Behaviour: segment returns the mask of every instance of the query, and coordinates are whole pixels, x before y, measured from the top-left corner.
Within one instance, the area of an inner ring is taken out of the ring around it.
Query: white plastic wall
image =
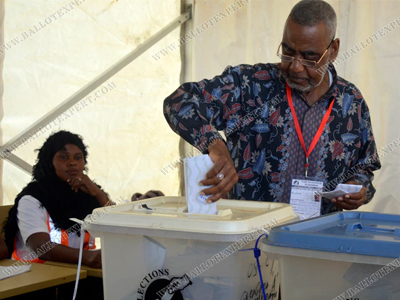
[[[3,104],[5,116],[2,121],[3,143],[9,140],[90,81],[180,15],[180,0],[133,1],[125,0],[111,1],[101,0],[35,1],[5,0],[4,39],[9,49],[3,49],[5,57],[3,72],[4,87]],[[171,131],[162,114],[162,103],[167,94],[179,85],[181,63],[180,52],[176,50],[157,62],[152,56],[158,49],[156,45],[92,93],[92,98],[78,103],[73,110],[50,124],[33,140],[12,153],[34,165],[36,157],[34,150],[40,147],[51,132],[65,129],[82,135],[89,148],[89,176],[102,186],[114,199],[131,197],[134,192],[144,192],[150,189],[158,189],[169,195],[179,195],[178,170],[165,175],[160,170],[179,157],[178,148],[179,137]],[[5,160],[3,178],[3,204],[11,204],[18,193],[30,180],[30,176]],[[180,28],[168,35],[163,42],[179,39]]]

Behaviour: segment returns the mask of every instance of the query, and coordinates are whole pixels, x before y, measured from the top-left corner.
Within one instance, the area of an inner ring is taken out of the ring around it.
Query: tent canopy
[[[89,148],[89,176],[104,187],[113,198],[129,198],[136,191],[159,189],[168,195],[178,195],[180,191],[179,160],[191,147],[182,147],[178,136],[170,130],[162,114],[162,101],[183,81],[198,81],[221,73],[227,65],[250,64],[261,62],[277,62],[276,50],[281,40],[285,21],[296,0],[217,0],[205,0],[95,1],[78,1],[72,5],[70,1],[46,1],[38,0],[33,3],[19,0],[3,1],[2,13],[3,33],[3,58],[2,137],[3,144],[11,139],[133,50],[137,48],[182,13],[188,4],[193,4],[193,17],[181,27],[176,29],[91,93],[91,102],[85,98],[76,104],[74,113],[63,114],[23,146],[12,152],[32,166],[35,161],[35,149],[39,148],[51,132],[64,129],[81,134]],[[361,209],[391,213],[400,212],[400,188],[396,181],[400,179],[400,137],[397,130],[400,120],[397,116],[400,92],[396,86],[400,56],[397,50],[400,45],[400,0],[375,1],[371,0],[327,0],[336,10],[338,18],[337,36],[340,40],[340,63],[337,67],[338,74],[357,85],[369,105],[376,141],[382,157],[383,168],[376,173],[374,182],[377,192],[373,201]],[[3,159],[3,204],[12,203],[15,196],[30,179],[28,174]]]

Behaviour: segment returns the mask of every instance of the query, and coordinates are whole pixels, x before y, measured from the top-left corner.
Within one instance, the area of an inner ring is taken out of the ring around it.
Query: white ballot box
[[[104,291],[105,299],[110,300],[186,299],[199,300],[210,300],[259,299],[262,294],[256,262],[252,251],[240,251],[244,249],[254,248],[256,239],[264,232],[261,228],[269,229],[274,226],[297,220],[298,216],[293,211],[290,205],[278,203],[230,200],[219,200],[217,204],[218,214],[212,215],[187,213],[186,197],[158,197],[95,210],[91,216],[85,219],[85,227],[94,237],[101,237]],[[260,258],[265,290],[270,295],[269,300],[278,299],[279,287],[279,267],[263,253]]]
[[[362,212],[341,212],[277,227],[272,229],[268,239],[263,238],[260,249],[267,254],[270,259],[274,259],[279,262],[281,281],[281,292],[282,300],[319,300],[323,299],[334,300],[391,300],[400,299],[400,236],[400,215],[391,215]]]

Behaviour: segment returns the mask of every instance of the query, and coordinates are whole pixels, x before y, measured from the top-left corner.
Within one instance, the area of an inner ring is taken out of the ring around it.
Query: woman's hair
[[[36,181],[40,181],[46,178],[57,176],[53,164],[53,158],[56,153],[64,148],[66,144],[72,144],[77,146],[83,153],[85,164],[87,164],[87,159],[88,153],[85,145],[81,136],[75,134],[68,131],[60,131],[51,135],[45,142],[41,148],[36,150],[38,153],[36,163],[33,167],[33,179]]]

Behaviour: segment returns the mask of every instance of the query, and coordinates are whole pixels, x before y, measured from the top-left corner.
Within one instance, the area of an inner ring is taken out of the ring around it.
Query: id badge
[[[321,208],[321,201],[322,203],[321,195],[323,188],[324,182],[315,178],[310,177],[298,176],[292,176],[291,188],[290,203],[292,205],[294,212],[298,214],[301,220],[312,218],[320,216]]]

